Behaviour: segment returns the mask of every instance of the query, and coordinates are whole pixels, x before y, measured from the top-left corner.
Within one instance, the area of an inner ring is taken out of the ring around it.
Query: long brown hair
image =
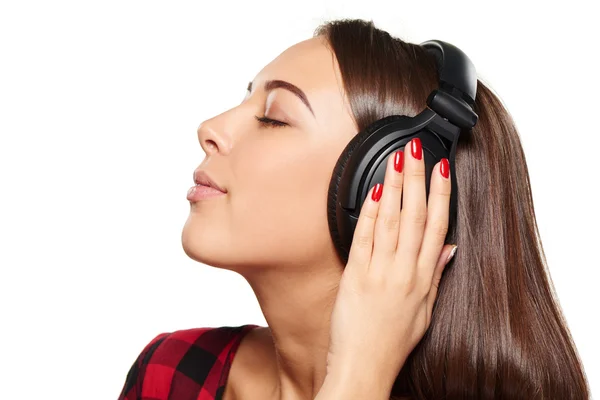
[[[396,380],[391,399],[409,396],[414,399],[589,399],[589,390],[582,364],[560,308],[548,270],[534,211],[528,170],[518,131],[509,113],[495,94],[478,79],[475,109],[479,119],[470,136],[461,136],[457,145],[455,166],[459,200],[456,221],[449,226],[446,243],[457,243],[457,254],[445,269],[429,329],[405,363]],[[327,21],[316,29],[314,35],[323,37],[337,59],[343,80],[343,85],[358,129],[362,130],[374,121],[392,114],[415,116],[426,107],[427,95],[439,86],[435,58],[419,45],[405,42],[374,26],[373,22],[357,19]]]

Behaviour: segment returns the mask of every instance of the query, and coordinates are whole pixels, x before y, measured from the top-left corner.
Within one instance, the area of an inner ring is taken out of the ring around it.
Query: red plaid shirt
[[[221,400],[223,395],[232,361],[241,340],[245,334],[259,325],[250,324],[234,327],[229,326],[196,328],[159,334],[147,344],[131,367],[126,377],[124,385],[118,400]]]

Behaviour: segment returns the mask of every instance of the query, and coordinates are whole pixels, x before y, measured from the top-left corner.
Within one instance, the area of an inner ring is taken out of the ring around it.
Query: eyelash
[[[288,125],[287,123],[271,119],[265,116],[260,117],[256,116],[255,117],[257,121],[259,121],[260,124],[265,127],[283,127]]]

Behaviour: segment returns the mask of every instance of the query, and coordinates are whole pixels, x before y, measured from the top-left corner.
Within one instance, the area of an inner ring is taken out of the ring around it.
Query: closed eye
[[[263,116],[261,117],[255,116],[256,120],[264,127],[281,127],[290,125],[284,122],[268,118],[269,117]]]

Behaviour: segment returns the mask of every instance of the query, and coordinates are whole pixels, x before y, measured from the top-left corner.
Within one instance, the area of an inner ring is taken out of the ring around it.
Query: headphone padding
[[[332,174],[328,191],[327,208],[327,215],[330,233],[334,245],[338,251],[338,255],[345,266],[347,261],[340,253],[339,249],[341,249],[342,245],[336,221],[336,208],[338,191],[343,172],[349,160],[354,152],[372,133],[388,123],[407,117],[400,115],[390,115],[374,122],[355,135],[345,148],[339,157]]]

